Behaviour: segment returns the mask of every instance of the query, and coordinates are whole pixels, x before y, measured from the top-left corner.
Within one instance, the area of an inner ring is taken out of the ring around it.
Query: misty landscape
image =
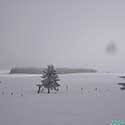
[[[124,46],[125,48],[125,1],[121,0],[0,0],[0,125],[125,125],[125,57],[124,55],[125,51]]]

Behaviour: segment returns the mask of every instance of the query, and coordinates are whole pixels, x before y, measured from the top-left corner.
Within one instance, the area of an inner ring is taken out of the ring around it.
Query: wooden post
[[[38,89],[37,93],[39,94],[42,86],[41,84],[37,84],[36,87],[37,85]]]

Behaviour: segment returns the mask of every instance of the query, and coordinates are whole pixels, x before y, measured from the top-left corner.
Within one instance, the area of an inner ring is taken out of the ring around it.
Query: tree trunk
[[[50,93],[50,89],[48,87],[48,95]]]

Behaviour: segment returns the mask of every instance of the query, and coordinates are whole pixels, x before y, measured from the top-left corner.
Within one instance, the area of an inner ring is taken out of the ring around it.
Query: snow
[[[124,82],[124,80],[118,77],[120,74],[83,73],[80,74],[72,74],[60,75],[61,82],[60,80],[61,87],[59,92],[55,94],[53,91],[51,94],[43,93],[38,95],[36,92],[37,91],[36,84],[40,82],[40,75],[27,75],[23,74],[19,75],[7,75],[9,74],[0,75],[0,81],[3,81],[0,84],[0,125],[110,125],[112,120],[125,120],[125,91],[121,91],[119,86],[116,84],[119,82]],[[68,91],[66,90],[66,86],[68,86]],[[13,95],[10,94],[13,93]]]

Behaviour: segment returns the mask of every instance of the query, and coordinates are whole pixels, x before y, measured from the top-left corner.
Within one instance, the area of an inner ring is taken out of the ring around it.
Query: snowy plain
[[[40,82],[40,75],[15,74],[0,74],[0,82],[1,80],[0,87],[0,125],[111,125],[111,120],[125,120],[125,91],[121,91],[117,83],[121,82],[125,82],[125,80],[117,77],[122,74],[100,73],[83,73],[79,74],[71,74],[59,75],[61,81],[60,82],[61,85],[59,93],[54,93],[48,94],[45,92],[38,95],[36,92],[37,91],[36,84]]]

